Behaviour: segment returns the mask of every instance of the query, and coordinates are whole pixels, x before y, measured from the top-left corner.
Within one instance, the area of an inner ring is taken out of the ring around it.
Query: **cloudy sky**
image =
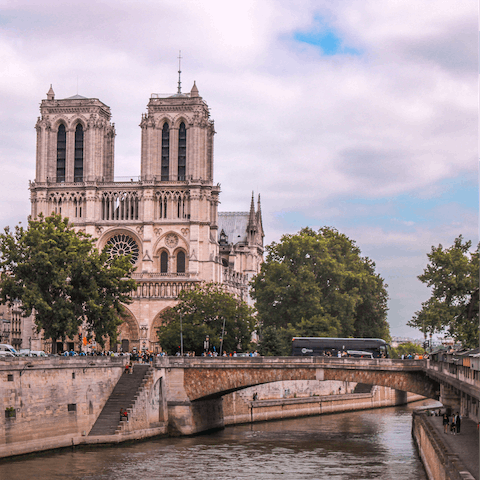
[[[389,286],[389,320],[392,335],[421,336],[405,324],[430,294],[416,278],[425,266],[431,245],[451,245],[458,234],[478,242],[477,103],[477,4],[470,0],[401,0],[382,2],[377,0],[299,1],[265,0],[233,2],[222,0],[113,0],[74,2],[47,0],[0,0],[0,161],[0,228],[26,220],[29,210],[28,181],[35,178],[35,129],[39,105],[52,83],[57,99],[77,94],[98,98],[111,107],[116,129],[116,176],[140,175],[140,121],[151,93],[174,93],[177,87],[178,51],[182,52],[182,89],[189,92],[194,79],[215,120],[215,180],[222,185],[221,211],[248,211],[252,190],[261,194],[266,243],[279,240],[282,233],[294,233],[303,227],[333,226],[356,241],[363,254],[373,259]]]

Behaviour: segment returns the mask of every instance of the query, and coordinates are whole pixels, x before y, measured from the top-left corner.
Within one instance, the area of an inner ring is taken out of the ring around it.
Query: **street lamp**
[[[183,356],[183,325],[182,321],[183,319],[183,315],[181,312],[180,314],[180,338],[181,354],[182,358]]]
[[[225,329],[225,317],[223,317],[222,333],[221,337],[220,350],[220,356],[222,356],[223,346],[224,335]]]

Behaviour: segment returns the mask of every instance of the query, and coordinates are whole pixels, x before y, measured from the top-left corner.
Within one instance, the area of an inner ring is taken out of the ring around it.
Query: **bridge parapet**
[[[426,367],[426,361],[422,360],[405,360],[379,359],[343,358],[333,357],[309,356],[311,357],[156,357],[155,362],[155,366],[162,368],[212,368],[216,369],[257,368],[310,368],[314,369],[320,367],[336,369],[353,369],[402,371],[415,372],[423,371]]]
[[[175,375],[175,385],[179,385],[181,375],[184,394],[183,400],[196,401],[201,399],[218,398],[225,394],[256,385],[286,380],[337,380],[388,386],[399,390],[416,393],[433,398],[437,398],[438,384],[424,375],[426,362],[422,361],[406,361],[386,359],[369,359],[326,357],[156,357],[155,367],[166,371],[171,376]]]

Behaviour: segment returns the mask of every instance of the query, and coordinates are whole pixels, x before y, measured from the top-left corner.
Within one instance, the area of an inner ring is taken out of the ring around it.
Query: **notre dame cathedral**
[[[256,203],[252,195],[249,212],[218,213],[220,186],[214,183],[214,123],[210,116],[208,107],[194,84],[190,92],[168,95],[152,94],[145,113],[141,118],[141,155],[139,176],[120,179],[114,178],[114,146],[115,130],[109,107],[99,100],[76,95],[65,99],[56,99],[52,87],[40,107],[41,116],[37,122],[36,179],[30,184],[32,217],[57,213],[69,218],[77,231],[82,231],[93,236],[99,250],[110,244],[111,255],[130,254],[136,269],[133,275],[138,287],[132,294],[133,303],[127,305],[128,317],[120,328],[119,344],[125,352],[134,349],[160,351],[156,330],[160,325],[160,312],[175,304],[178,293],[203,281],[220,283],[240,298],[248,301],[248,281],[259,271],[264,252],[260,197]]]

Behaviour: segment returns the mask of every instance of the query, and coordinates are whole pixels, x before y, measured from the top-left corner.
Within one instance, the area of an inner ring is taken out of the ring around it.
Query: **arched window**
[[[162,142],[161,165],[161,181],[169,181],[169,125],[165,122],[162,129]]]
[[[64,124],[60,124],[58,129],[57,136],[57,163],[56,182],[65,182],[66,164],[66,130]]]
[[[75,131],[75,147],[74,170],[74,182],[79,182],[83,181],[83,169],[84,147],[84,133],[82,125],[78,124]]]
[[[183,122],[180,124],[179,131],[178,154],[178,181],[185,181],[186,171],[186,128]]]
[[[183,251],[179,251],[177,255],[177,273],[185,273],[185,254]]]
[[[160,269],[161,273],[167,273],[168,271],[168,253],[165,251],[164,250],[161,254],[160,261]]]

